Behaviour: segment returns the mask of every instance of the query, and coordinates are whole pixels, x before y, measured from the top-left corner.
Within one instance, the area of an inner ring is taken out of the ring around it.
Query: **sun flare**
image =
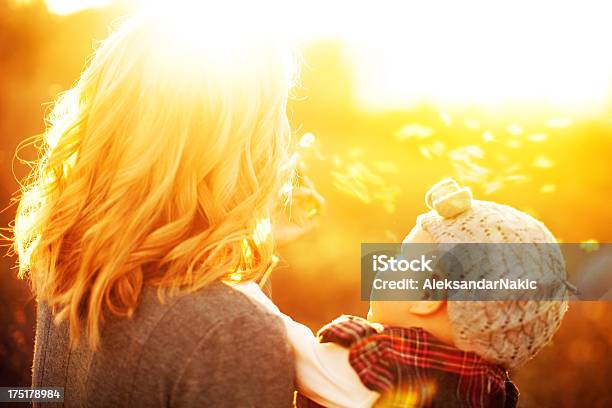
[[[357,84],[356,96],[358,104],[370,110],[404,108],[426,103],[449,109],[468,106],[501,107],[526,103],[584,112],[603,109],[609,101],[608,94],[612,86],[612,54],[606,52],[608,39],[612,37],[612,26],[605,20],[611,10],[609,4],[590,0],[559,2],[545,1],[533,2],[523,0],[501,4],[481,0],[461,1],[410,2],[383,0],[374,7],[368,3],[351,3],[340,1],[312,0],[306,7],[296,2],[267,1],[262,2],[236,1],[224,2],[141,0],[47,0],[48,7],[53,13],[63,15],[112,3],[124,3],[140,9],[162,8],[169,16],[180,10],[186,19],[176,21],[177,32],[186,32],[191,39],[197,40],[214,32],[215,27],[202,22],[202,16],[212,10],[227,10],[229,18],[213,20],[218,25],[232,24],[235,28],[233,38],[214,38],[226,47],[249,38],[248,24],[256,24],[263,28],[281,24],[287,35],[307,41],[323,37],[339,40],[347,47]]]

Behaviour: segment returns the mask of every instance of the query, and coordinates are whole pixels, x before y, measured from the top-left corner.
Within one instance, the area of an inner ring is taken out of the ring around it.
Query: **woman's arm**
[[[269,311],[282,319],[285,327],[288,339],[293,349],[296,367],[296,386],[299,392],[321,405],[332,407],[370,407],[379,398],[379,394],[366,388],[350,365],[348,358],[349,350],[334,343],[319,343],[310,329],[303,325],[294,321],[288,316],[280,312],[274,303],[262,292],[256,283],[235,285],[235,288],[263,306]]]
[[[292,350],[283,338],[284,327],[278,319],[262,310],[256,310],[248,313],[242,313],[230,319],[224,319],[210,329],[206,336],[201,339],[185,361],[181,370],[176,373],[168,406],[173,407],[274,407],[283,408],[289,406],[293,397],[294,372],[292,366]]]

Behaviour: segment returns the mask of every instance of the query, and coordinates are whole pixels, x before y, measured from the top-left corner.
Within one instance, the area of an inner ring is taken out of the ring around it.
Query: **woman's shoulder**
[[[165,400],[172,400],[174,406],[217,406],[229,401],[231,406],[277,406],[290,404],[293,391],[293,358],[280,320],[237,290],[220,283],[213,283],[202,290],[168,298],[161,303],[155,288],[145,288],[142,293],[139,306],[131,318],[108,318],[102,330],[101,348],[93,354],[83,341],[73,353],[69,352],[67,322],[54,326],[51,309],[42,301],[38,309],[37,342],[34,378],[37,384],[64,384],[68,381],[83,387],[85,378],[89,387],[97,390],[95,396],[104,395],[119,401],[130,400],[153,406],[156,396],[162,395]],[[71,389],[70,393],[77,399],[86,397]],[[241,388],[236,389],[236,378],[242,378]]]
[[[265,327],[265,331],[277,334],[282,334],[282,325],[276,316],[260,304],[256,302],[240,291],[226,284],[219,282],[214,282],[200,290],[167,298],[161,303],[156,288],[148,288],[143,292],[141,301],[134,319],[151,322],[155,319],[157,331],[161,330],[188,333],[191,338],[198,338],[208,335],[210,331],[229,330],[235,330],[235,325],[239,322],[243,325],[242,330],[253,330]],[[264,330],[255,330],[262,336]],[[248,321],[248,326],[244,326],[244,321]]]
[[[202,390],[206,390],[206,398],[201,405],[214,406],[218,405],[231,406],[287,406],[291,404],[294,380],[294,364],[291,349],[286,337],[284,327],[280,318],[276,316],[240,291],[224,284],[212,284],[203,291],[195,292],[182,302],[191,318],[191,327],[204,325],[208,328],[202,333],[199,328],[194,328],[198,333],[199,339],[183,362],[174,390],[174,398],[190,402],[187,406],[201,394]],[[238,377],[240,386],[236,387]]]

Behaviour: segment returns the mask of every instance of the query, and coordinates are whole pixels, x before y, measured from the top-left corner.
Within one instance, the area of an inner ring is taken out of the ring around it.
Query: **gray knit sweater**
[[[144,290],[138,309],[132,319],[108,319],[103,326],[101,349],[92,353],[82,339],[79,346],[71,351],[69,347],[67,325],[54,326],[49,308],[41,302],[38,309],[33,377],[33,386],[64,387],[64,406],[115,407],[291,407],[294,385],[294,369],[292,357],[281,322],[239,292],[221,283],[215,283],[198,292],[174,298],[162,305],[158,301],[155,289],[149,288]]]

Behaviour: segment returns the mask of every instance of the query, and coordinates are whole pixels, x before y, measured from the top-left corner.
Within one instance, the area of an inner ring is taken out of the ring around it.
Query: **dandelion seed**
[[[391,201],[395,199],[399,194],[402,190],[397,186],[387,186],[387,187],[376,192],[373,195],[374,198],[381,201]]]
[[[554,118],[545,121],[545,126],[549,127],[550,128],[565,128],[571,125],[572,124],[571,120],[570,120],[566,118]]]
[[[450,115],[445,112],[441,111],[439,112],[439,116],[442,121],[446,126],[450,126],[452,122],[452,119]]]
[[[537,133],[530,135],[528,138],[528,140],[535,143],[540,142],[547,140],[548,136],[547,134],[543,133]]]
[[[243,256],[243,258],[247,264],[250,264],[253,258],[253,251],[251,245],[247,239],[243,239],[241,242],[241,249]],[[241,273],[244,271],[237,270],[237,273]]]
[[[324,161],[328,159],[330,157],[327,155],[323,154],[319,151],[315,151],[314,153],[314,157],[318,160]]]
[[[451,164],[455,170],[457,177],[460,181],[466,182],[477,183],[483,183],[486,179],[490,171],[484,167],[477,165],[473,163],[457,162],[452,162]]]
[[[494,192],[499,190],[503,187],[504,183],[502,181],[498,180],[494,180],[494,181],[484,183],[483,187],[484,189],[484,194],[488,195],[494,193]]]
[[[533,161],[532,166],[538,168],[546,169],[550,168],[554,166],[554,162],[547,157],[542,155],[538,157]]]
[[[393,173],[399,171],[395,163],[388,161],[377,161],[372,164],[374,171],[367,165],[363,161],[355,160],[344,165],[340,158],[336,157],[337,166],[340,170],[330,172],[333,182],[333,186],[341,192],[356,198],[364,203],[368,204],[377,201],[381,202],[385,210],[390,213],[395,212],[396,206],[395,201],[400,192],[399,186],[392,185],[388,185],[383,177],[375,171]]]
[[[335,155],[333,155],[331,159],[332,164],[336,167],[341,167],[343,163],[343,161],[339,156]]]
[[[372,165],[376,170],[381,172],[384,173],[398,173],[399,169],[397,165],[393,162],[389,161],[375,161]]]
[[[595,251],[599,249],[599,243],[597,240],[593,239],[589,239],[581,242],[579,247],[585,251],[587,252],[591,252]]]
[[[433,154],[437,156],[441,156],[445,151],[446,150],[446,146],[443,142],[439,141],[435,141],[437,142],[434,142],[429,145],[429,149]]]
[[[357,198],[361,201],[365,203],[370,203],[372,200],[369,193],[367,186],[362,182],[358,180],[355,180],[355,178],[338,172],[332,172],[331,174],[334,179],[333,185],[340,191]]]
[[[234,272],[229,275],[229,279],[234,282],[239,282],[243,279],[242,278],[243,273],[241,271],[238,271]]]
[[[551,193],[557,190],[557,186],[554,184],[543,184],[540,189],[540,193],[544,194],[549,193]]]
[[[299,142],[299,146],[303,148],[309,148],[313,145],[315,141],[315,137],[313,133],[307,132],[300,138]]]
[[[493,135],[490,131],[486,130],[488,131],[483,132],[482,137],[485,142],[491,142],[495,140],[494,136]]]
[[[400,194],[401,190],[400,186],[394,185],[388,185],[373,193],[373,198],[378,201],[382,202],[384,208],[387,213],[391,214],[395,213],[396,209],[396,197]]]
[[[314,207],[310,209],[305,213],[305,217],[308,218],[312,218],[318,214],[319,212],[318,208]]]
[[[359,158],[364,156],[364,149],[360,147],[353,147],[355,148],[351,148],[348,153],[349,157],[354,158]]]
[[[395,203],[387,202],[386,202],[382,204],[384,209],[387,213],[391,214],[395,213],[396,209],[396,207]]]
[[[377,185],[384,185],[384,179],[380,176],[372,172],[366,165],[361,162],[355,162],[347,167],[347,171],[349,175],[365,182],[368,182]]]
[[[477,130],[480,128],[480,124],[477,120],[469,118],[468,118],[464,120],[464,125],[468,128],[473,130]]]
[[[271,234],[272,230],[272,225],[269,217],[259,220],[257,223],[253,234],[253,238],[254,242],[258,245],[264,242],[268,239]]]
[[[339,182],[334,183],[334,186],[340,191],[353,196],[365,203],[370,203],[372,200],[366,187],[359,183],[352,183],[347,181],[343,183]]]
[[[513,139],[506,141],[507,148],[516,149],[520,148],[522,144],[519,140]]]
[[[384,233],[386,239],[390,242],[394,243],[399,241],[398,236],[393,232],[389,230],[385,230]]]
[[[433,133],[433,129],[419,124],[408,124],[399,129],[395,134],[396,138],[400,140],[413,139],[413,138],[420,139],[424,139],[430,137]]]
[[[453,150],[448,153],[449,158],[458,178],[462,181],[477,183],[481,183],[485,181],[491,171],[486,168],[477,164],[473,160],[474,158],[481,159],[484,157],[484,151],[479,146],[473,145],[467,145]]]
[[[490,173],[490,170],[485,167],[478,165],[474,163],[470,162],[466,163],[468,168],[470,169],[472,173],[482,176],[484,176]]]
[[[301,159],[301,155],[298,152],[294,152],[290,157],[287,163],[286,164],[286,168],[291,169],[295,169],[298,165]]]
[[[418,148],[421,154],[428,160],[432,160],[433,158],[433,157],[429,150],[427,146],[423,145],[422,145],[418,147]]]
[[[279,193],[285,205],[289,205],[292,199],[294,186],[291,182],[287,182],[282,185],[280,190]]]
[[[500,163],[502,164],[506,164],[510,162],[511,161],[509,156],[505,154],[501,154],[497,153],[499,154],[495,154],[495,160]]]
[[[505,174],[513,174],[522,169],[523,166],[520,164],[514,164],[505,168],[504,171]]]
[[[523,129],[520,125],[516,124],[510,124],[506,129],[508,133],[512,135],[517,136],[521,135],[523,133]]]
[[[283,184],[280,190],[280,194],[283,195],[291,195],[293,191],[294,187],[292,183],[290,182],[288,182]]]
[[[529,180],[529,176],[520,174],[516,174],[512,175],[504,176],[504,180],[508,182],[521,183],[527,182]]]
[[[268,267],[261,277],[259,283],[260,288],[266,287],[265,286],[270,275],[278,263],[279,261],[278,255],[272,254],[270,259],[270,263]]]
[[[472,157],[480,159],[484,157],[484,152],[482,148],[476,145],[466,145],[461,147],[460,147],[449,152],[449,157],[454,160],[468,160],[472,158]]]

